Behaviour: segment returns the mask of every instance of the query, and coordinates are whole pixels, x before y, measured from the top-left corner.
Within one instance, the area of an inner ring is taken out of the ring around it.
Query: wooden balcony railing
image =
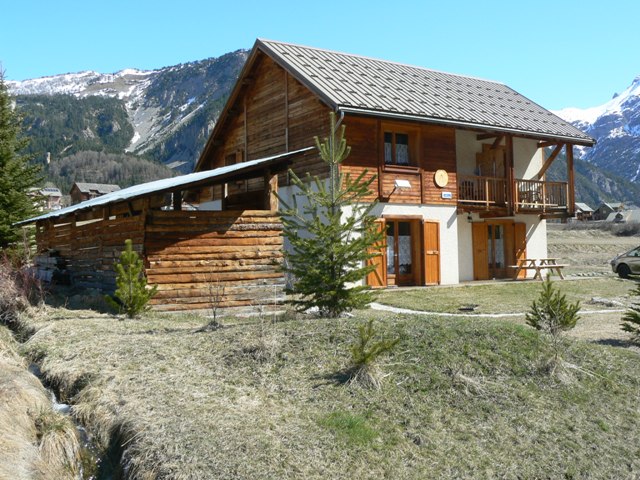
[[[487,207],[494,206],[506,206],[506,179],[502,178],[481,176],[465,175],[458,175],[458,201],[461,203],[476,205],[483,205]]]
[[[560,211],[568,209],[568,184],[565,182],[549,182],[533,180],[515,180],[514,201],[516,211],[524,211],[547,212]]]
[[[541,212],[539,213],[566,211],[568,207],[568,184],[564,182],[549,182],[533,180],[527,180],[515,179],[513,190],[513,206],[515,212]],[[458,202],[466,206],[487,208],[496,207],[505,207],[507,203],[507,183],[505,178],[465,175],[458,175]]]

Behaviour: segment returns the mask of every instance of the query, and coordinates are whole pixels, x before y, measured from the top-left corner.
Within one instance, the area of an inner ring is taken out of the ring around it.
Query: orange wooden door
[[[472,223],[472,230],[473,256],[474,280],[485,280],[489,279],[488,239],[488,229],[486,223]]]
[[[526,225],[523,223],[514,223],[514,238],[515,256],[516,262],[526,259]],[[521,270],[518,275],[518,278],[526,278],[526,270]]]
[[[369,253],[377,255],[367,261],[369,265],[375,265],[375,269],[367,275],[367,285],[375,288],[386,287],[387,285],[387,279],[386,275],[387,271],[386,244],[386,224],[384,219],[378,219],[375,223],[376,227],[383,235],[380,242],[369,249]]]
[[[423,268],[425,285],[432,285],[440,283],[440,253],[439,230],[439,222],[425,221],[423,223],[423,232],[424,262]]]

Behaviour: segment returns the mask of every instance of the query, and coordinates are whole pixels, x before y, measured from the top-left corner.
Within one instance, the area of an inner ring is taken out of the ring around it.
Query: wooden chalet
[[[335,111],[346,126],[346,138],[353,151],[341,167],[343,172],[355,175],[366,169],[377,176],[370,199],[380,201],[375,210],[381,229],[386,232],[386,241],[376,261],[377,269],[366,281],[373,286],[450,284],[467,280],[509,277],[518,259],[547,257],[546,218],[564,219],[575,215],[573,145],[592,146],[596,141],[504,84],[358,56],[266,40],[257,40],[233,91],[195,168],[198,172],[311,146],[313,136],[326,137],[329,111]],[[200,202],[222,207],[247,198],[265,187],[259,181],[222,184],[203,192]],[[329,172],[316,153],[294,161],[291,168],[300,176],[308,172],[323,177]],[[563,151],[567,165],[567,182],[546,181],[545,173]],[[277,178],[279,192],[284,198],[293,192],[287,175],[284,171]]]
[[[131,239],[135,250],[142,255],[149,284],[158,285],[158,293],[151,302],[156,310],[210,309],[214,295],[221,294],[218,308],[255,311],[259,308],[268,311],[282,306],[284,279],[280,266],[282,259],[282,225],[277,211],[276,176],[287,169],[294,157],[303,160],[309,149],[300,150],[202,172],[147,183],[112,192],[72,206],[27,220],[20,224],[35,223],[38,254],[36,261],[42,278],[110,292],[115,289],[114,263],[119,257],[126,239]],[[205,205],[191,204],[187,207],[185,199],[201,196],[201,191],[224,185],[253,184],[257,182],[264,186],[258,196],[253,190],[249,197],[235,197],[235,202],[215,211]]]
[[[69,193],[73,205],[109,193],[120,190],[120,186],[113,184],[103,184],[91,183],[75,182],[72,186]]]

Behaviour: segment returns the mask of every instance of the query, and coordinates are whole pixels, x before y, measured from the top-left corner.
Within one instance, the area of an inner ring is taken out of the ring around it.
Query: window
[[[408,166],[411,164],[409,143],[409,135],[404,133],[384,132],[384,161],[386,165],[391,165]]]

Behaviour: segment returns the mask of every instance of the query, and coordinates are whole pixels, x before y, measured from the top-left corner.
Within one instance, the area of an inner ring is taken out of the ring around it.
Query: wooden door
[[[387,278],[386,274],[387,270],[386,245],[386,225],[384,219],[378,219],[375,223],[376,227],[382,234],[382,238],[380,242],[369,249],[369,253],[375,254],[377,255],[368,260],[368,265],[375,265],[375,269],[367,275],[367,285],[375,288],[386,287],[387,285]]]
[[[489,279],[488,239],[488,231],[486,223],[472,223],[472,230],[473,256],[474,280],[485,280]]]
[[[514,238],[515,258],[516,262],[526,259],[526,225],[523,223],[514,223]],[[518,278],[526,278],[526,270],[521,270],[518,275]]]
[[[439,231],[439,223],[431,221],[423,221],[423,239],[424,259],[423,268],[425,285],[432,285],[440,283],[440,254]]]

